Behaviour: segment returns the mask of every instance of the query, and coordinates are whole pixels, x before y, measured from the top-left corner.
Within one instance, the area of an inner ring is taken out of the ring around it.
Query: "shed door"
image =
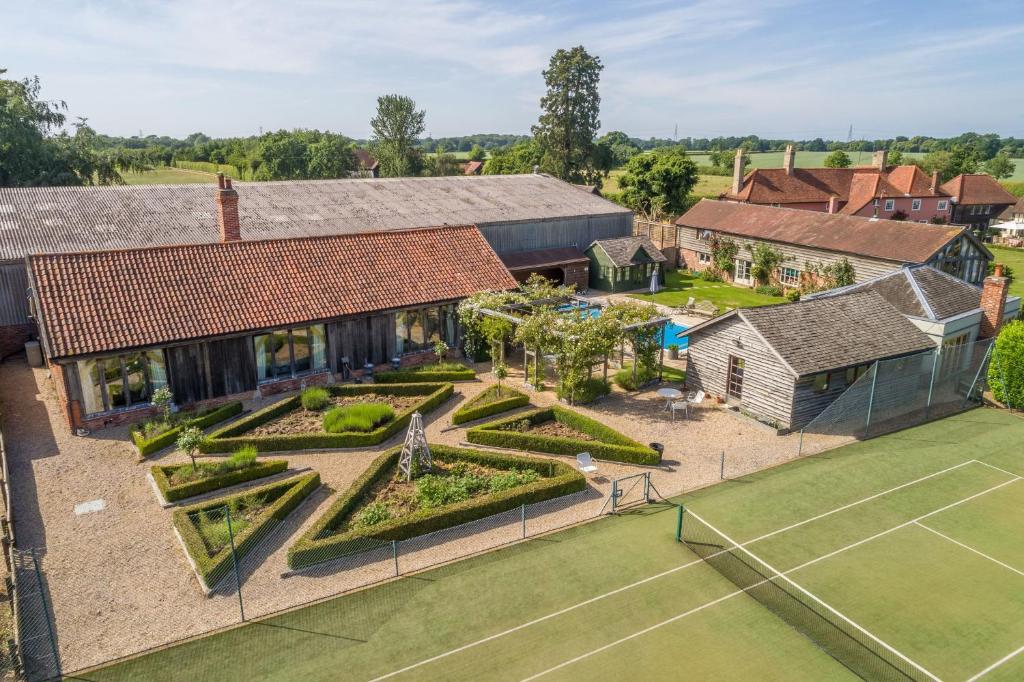
[[[729,355],[729,367],[727,393],[729,397],[734,398],[738,400],[742,398],[742,393],[744,369],[745,363],[744,359]]]

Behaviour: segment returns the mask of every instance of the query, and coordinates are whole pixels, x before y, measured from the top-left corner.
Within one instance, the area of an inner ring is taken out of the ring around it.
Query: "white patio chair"
[[[577,454],[577,465],[580,471],[586,474],[596,473],[598,470],[597,466],[593,464],[593,461],[590,453],[586,452]]]
[[[670,404],[672,420],[675,421],[676,412],[679,411],[683,412],[685,417],[689,418],[689,402],[685,400],[678,401],[675,401]]]
[[[706,396],[705,392],[703,390],[699,390],[695,393],[690,393],[687,397],[687,402],[698,405],[702,403]]]

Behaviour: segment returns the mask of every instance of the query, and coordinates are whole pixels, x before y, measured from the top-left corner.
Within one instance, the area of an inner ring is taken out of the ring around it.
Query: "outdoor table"
[[[680,398],[684,395],[680,390],[671,388],[662,388],[657,391],[657,395],[665,399],[666,401],[665,410],[670,410],[672,402]]]

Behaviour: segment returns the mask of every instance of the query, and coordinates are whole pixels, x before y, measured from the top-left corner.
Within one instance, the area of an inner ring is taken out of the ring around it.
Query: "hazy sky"
[[[473,0],[335,2],[330,0],[2,0],[0,12],[0,65],[16,77],[39,74],[47,98],[67,100],[72,116],[86,116],[97,130],[108,133],[247,135],[265,129],[308,127],[367,137],[377,95],[394,92],[410,95],[427,111],[427,130],[434,137],[482,132],[526,133],[536,120],[543,83],[540,73],[554,49],[582,44],[606,64],[601,83],[603,130],[619,129],[640,137],[692,136],[755,133],[765,137],[844,137],[852,123],[855,137],[882,137],[903,134],[949,135],[969,130],[1024,137],[1024,16],[1021,0],[838,2],[761,1],[667,2],[644,0],[619,3],[565,0],[496,3]]]

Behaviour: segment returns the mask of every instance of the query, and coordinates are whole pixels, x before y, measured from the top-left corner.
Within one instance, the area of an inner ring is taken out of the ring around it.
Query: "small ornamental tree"
[[[171,391],[168,387],[162,387],[155,390],[152,397],[152,404],[161,410],[163,420],[165,424],[170,424],[171,418],[171,406],[173,402],[173,395]]]
[[[506,364],[501,361],[494,366],[494,374],[496,381],[496,388],[497,396],[501,398],[502,383],[508,376],[508,368]]]
[[[988,371],[988,381],[995,399],[1013,409],[1024,409],[1024,321],[1016,320],[1004,326],[996,339]]]
[[[190,458],[192,462],[192,470],[196,471],[196,461],[195,457],[198,450],[204,439],[203,432],[198,428],[193,426],[183,429],[176,441],[177,448],[186,453]]]
[[[437,357],[439,366],[443,362],[449,350],[449,346],[442,340],[438,340],[433,346],[433,352]]]

